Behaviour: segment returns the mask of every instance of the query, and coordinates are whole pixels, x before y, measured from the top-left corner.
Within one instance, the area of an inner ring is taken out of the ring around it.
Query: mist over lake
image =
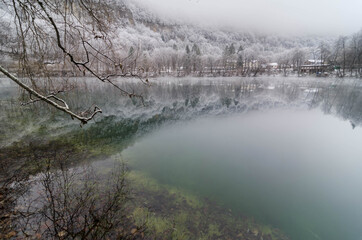
[[[26,115],[26,121],[33,124],[33,128],[9,138],[1,139],[3,146],[27,137],[27,131],[31,131],[35,140],[43,139],[46,131],[53,140],[61,137],[65,141],[91,150],[93,154],[86,154],[83,161],[69,159],[69,173],[79,173],[82,177],[83,167],[89,165],[103,179],[114,175],[106,173],[115,168],[115,162],[125,162],[129,168],[138,206],[151,205],[153,209],[159,209],[166,204],[172,204],[160,218],[175,219],[173,211],[181,206],[172,199],[180,194],[182,204],[194,204],[192,210],[187,205],[178,210],[189,219],[191,225],[178,223],[191,236],[201,236],[202,224],[194,230],[191,226],[206,221],[218,221],[213,225],[233,238],[241,234],[252,239],[263,236],[267,239],[359,239],[362,234],[360,226],[362,193],[359,189],[362,181],[362,149],[360,145],[362,138],[361,124],[362,84],[355,78],[338,79],[283,77],[237,78],[191,78],[181,79],[168,77],[153,79],[151,88],[133,79],[118,82],[122,88],[142,93],[144,99],[119,98],[117,90],[110,86],[103,86],[91,78],[71,79],[85,87],[87,91],[80,90],[77,94],[67,94],[63,96],[74,107],[95,102],[108,114],[97,117],[94,122],[81,128],[76,124],[58,124],[59,120],[67,116],[56,113],[51,121],[45,116],[48,110],[44,108],[34,112],[31,107],[18,111],[6,103],[16,94],[16,88],[8,82],[3,82],[0,92],[3,97],[3,137],[15,131],[7,126],[16,126],[21,131],[23,124],[7,120]],[[38,181],[47,170],[32,177],[29,194],[19,199],[20,209],[39,198],[42,185]],[[225,215],[244,220],[240,230],[227,230],[238,220],[225,220]],[[206,226],[206,238],[222,235]],[[57,151],[63,151],[63,144],[55,142]],[[32,123],[31,115],[38,119],[38,127]],[[208,213],[206,209],[216,209],[217,213]],[[42,148],[30,150],[36,154]],[[53,152],[51,144],[45,148]],[[98,180],[100,184],[109,180]],[[157,225],[162,224],[156,217]],[[146,193],[152,189],[153,193]]]
[[[362,182],[361,165],[362,148],[359,146],[362,139],[362,132],[360,128],[353,130],[350,123],[324,114],[318,110],[308,111],[282,110],[276,111],[255,112],[235,115],[228,117],[204,118],[187,123],[169,126],[142,138],[133,146],[125,150],[122,154],[133,167],[144,170],[161,182],[183,188],[212,199],[235,212],[252,216],[261,221],[278,227],[290,235],[292,239],[359,239],[361,235],[360,220],[362,216],[360,183]]]

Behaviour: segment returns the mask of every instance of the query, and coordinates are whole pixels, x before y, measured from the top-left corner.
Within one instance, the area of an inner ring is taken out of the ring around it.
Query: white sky
[[[189,23],[194,22],[207,26],[225,27],[232,28],[239,30],[253,30],[258,32],[281,33],[331,35],[350,34],[359,31],[362,27],[362,0],[302,0],[298,1],[292,0],[133,0],[149,8],[156,13],[173,19],[185,21]]]

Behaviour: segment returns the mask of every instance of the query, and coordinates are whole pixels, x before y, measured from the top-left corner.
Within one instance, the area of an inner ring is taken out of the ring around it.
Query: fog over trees
[[[306,35],[295,36],[283,34],[265,34],[248,31],[231,31],[205,28],[198,25],[185,24],[165,18],[159,16],[131,1],[107,1],[100,3],[100,9],[109,9],[112,14],[107,14],[107,24],[109,37],[103,40],[100,30],[88,28],[87,38],[93,38],[92,41],[101,53],[110,53],[134,74],[141,68],[144,76],[156,76],[164,74],[170,74],[177,76],[193,75],[198,76],[228,76],[232,75],[251,76],[265,72],[270,74],[281,73],[285,75],[292,73],[301,74],[301,66],[312,63],[307,60],[313,60],[312,64],[318,63],[328,65],[328,71],[332,71],[339,76],[351,75],[360,76],[361,72],[362,38],[362,30],[350,36],[329,37]],[[4,56],[1,60],[3,66],[5,63],[8,69],[15,70],[17,66],[12,60],[19,58],[19,50],[20,42],[16,35],[16,29],[13,19],[15,13],[2,2],[1,13],[1,29],[2,39],[1,50]],[[43,57],[43,62],[53,71],[63,71],[63,74],[82,75],[82,71],[74,71],[62,64],[63,54],[53,49]],[[112,67],[108,64],[101,61],[91,63],[93,67],[100,72],[112,72]],[[70,13],[81,16],[84,12],[73,3]],[[82,50],[79,45],[72,48],[81,51]],[[68,41],[69,46],[77,43]],[[87,70],[85,74],[93,75]],[[100,45],[103,41],[107,45]],[[98,12],[102,15],[106,13]]]
[[[128,0],[130,3],[134,2],[149,9],[167,21],[177,21],[181,23],[197,24],[207,29],[227,29],[236,31],[249,32],[249,31],[270,34],[275,33],[301,36],[310,35],[318,35],[322,36],[343,34],[344,35],[349,35],[357,31],[361,28],[362,17],[359,10],[362,6],[362,2],[358,0],[346,0],[342,2],[338,0],[322,1],[305,0],[301,1],[279,0],[275,1],[263,0],[254,1],[244,0],[226,0],[222,1],[216,0],[150,0],[146,1],[142,0]]]

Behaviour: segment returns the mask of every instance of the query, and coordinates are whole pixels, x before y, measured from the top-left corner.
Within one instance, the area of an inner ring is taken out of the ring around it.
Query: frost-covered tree
[[[346,64],[347,54],[347,37],[345,36],[340,36],[336,42],[334,48],[333,58],[333,62],[338,70],[339,75],[340,77],[344,77],[345,75]],[[340,71],[342,68],[342,72]]]
[[[192,48],[192,52],[197,55],[200,56],[201,54],[201,52],[199,46],[195,43]]]
[[[7,17],[14,20],[12,28],[16,31],[16,36],[19,41],[16,52],[20,67],[17,72],[17,77],[4,67],[0,65],[0,71],[19,86],[23,91],[23,105],[32,104],[36,102],[43,102],[63,112],[80,121],[84,124],[93,119],[96,114],[103,111],[95,105],[84,111],[73,110],[62,97],[63,93],[72,89],[59,79],[52,79],[52,74],[58,70],[58,77],[67,74],[91,76],[106,84],[111,84],[122,93],[130,97],[141,97],[138,95],[121,88],[113,81],[113,77],[124,77],[133,76],[134,72],[123,64],[123,59],[116,49],[123,47],[115,41],[118,25],[116,11],[114,11],[115,1],[103,1],[83,0],[79,1],[61,0],[36,0],[32,1],[26,0],[2,0],[1,7]],[[44,84],[38,79],[45,79],[48,83]]]
[[[292,64],[297,71],[299,77],[300,73],[301,67],[301,64],[302,66],[305,60],[305,52],[303,50],[299,49],[295,49],[292,53]]]
[[[186,48],[185,52],[186,50],[186,54],[190,54],[191,51],[190,50],[189,45],[187,45]]]
[[[234,44],[233,42],[229,48],[229,55],[232,55],[236,53],[236,50]]]
[[[361,76],[362,64],[362,30],[357,33],[353,34],[350,40],[349,47],[349,57],[348,55],[349,62],[349,66],[351,75],[353,75],[353,71],[355,70],[356,72],[356,76]]]

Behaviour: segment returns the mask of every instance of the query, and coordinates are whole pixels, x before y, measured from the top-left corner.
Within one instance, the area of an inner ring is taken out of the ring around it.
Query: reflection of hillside
[[[231,78],[226,80],[222,78],[202,79],[197,78],[185,79],[165,78],[152,81],[152,86],[148,87],[136,81],[119,81],[120,87],[144,95],[144,106],[140,100],[120,96],[118,91],[114,87],[102,85],[89,79],[85,79],[83,83],[78,79],[78,88],[64,96],[74,109],[81,111],[83,106],[90,106],[95,103],[103,109],[103,115],[96,118],[96,124],[92,123],[85,127],[92,136],[90,139],[101,137],[108,132],[120,137],[125,135],[123,130],[128,129],[132,131],[131,136],[141,131],[147,131],[166,122],[190,119],[201,116],[210,116],[223,115],[268,109],[287,108],[298,109],[315,108],[320,107],[323,112],[339,116],[344,119],[349,120],[355,126],[360,125],[362,121],[362,97],[360,84],[351,79],[338,83],[332,83],[328,80],[324,80],[292,78]],[[28,106],[22,107],[13,100],[6,100],[12,95],[16,95],[16,89],[4,84],[0,89],[1,97],[0,105],[2,121],[1,125],[2,139],[7,139],[7,133],[12,129],[19,129],[19,135],[12,133],[11,139],[15,136],[22,136],[31,128],[58,128],[64,131],[79,125],[67,117],[55,112],[39,103],[34,106]]]
[[[88,86],[87,90],[91,89],[91,93],[83,93],[78,96],[80,105],[98,103],[107,115],[112,115],[123,118],[139,119],[141,121],[146,121],[156,116],[168,119],[189,119],[197,116],[220,115],[275,108],[297,108],[320,107],[325,113],[337,115],[349,120],[357,125],[361,123],[362,101],[361,86],[353,79],[347,79],[342,82],[331,82],[331,80],[325,80],[290,78],[259,78],[255,79],[235,78],[228,79],[218,78],[214,79],[194,78],[181,80],[173,78],[168,79],[164,78],[153,81],[151,88],[137,82],[120,82],[122,87],[144,95],[145,105],[144,107],[139,100],[120,97],[117,91],[110,87]]]
[[[348,85],[342,84],[325,88],[318,92],[315,97],[315,102],[321,104],[321,108],[325,113],[330,114],[334,114],[343,118],[350,121],[353,128],[357,125],[360,125],[362,122],[362,89],[361,85],[357,82],[352,85]]]

